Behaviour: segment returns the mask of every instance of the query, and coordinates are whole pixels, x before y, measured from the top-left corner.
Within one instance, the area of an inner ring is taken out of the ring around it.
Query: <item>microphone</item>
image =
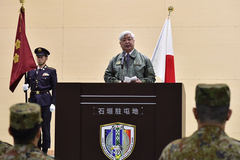
[[[124,78],[123,73],[124,71],[123,70],[125,58],[126,53],[123,52],[122,54],[121,63],[121,75],[123,75],[119,77],[121,77],[121,82],[123,83]]]
[[[125,58],[125,54],[124,52],[121,60],[121,69],[123,69],[124,62]]]

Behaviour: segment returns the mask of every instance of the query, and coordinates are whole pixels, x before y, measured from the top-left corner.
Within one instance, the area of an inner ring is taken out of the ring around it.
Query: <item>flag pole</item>
[[[28,96],[27,91],[28,90],[24,91],[25,95],[25,103],[29,102],[28,101]],[[26,75],[26,73],[24,74],[25,80],[24,84],[25,82],[26,84],[26,78],[27,80]]]
[[[20,11],[20,12],[24,12],[25,11],[24,8],[24,1],[26,0],[20,0],[20,2],[22,5]],[[28,101],[28,98],[27,91],[28,90],[24,91],[25,95],[25,103],[29,102]],[[27,80],[26,76],[26,72],[24,75],[25,81],[24,83],[26,83],[26,78]]]

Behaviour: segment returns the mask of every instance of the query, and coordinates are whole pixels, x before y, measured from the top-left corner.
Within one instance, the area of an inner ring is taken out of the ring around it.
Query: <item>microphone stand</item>
[[[122,76],[121,74],[122,79],[121,81],[123,84],[124,78],[124,74],[123,76],[124,69],[123,71],[125,58],[125,53],[121,54],[123,55],[121,61],[121,70]]]

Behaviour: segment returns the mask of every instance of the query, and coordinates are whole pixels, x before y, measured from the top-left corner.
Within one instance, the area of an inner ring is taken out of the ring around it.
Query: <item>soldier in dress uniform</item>
[[[42,138],[40,138],[39,144],[39,148],[41,148],[44,153],[47,153],[48,149],[49,147],[50,149],[50,130],[51,112],[55,110],[56,93],[55,88],[56,90],[57,78],[56,69],[46,66],[46,62],[50,53],[47,49],[40,47],[39,47],[34,50],[37,58],[37,68],[28,72],[26,77],[26,81],[23,87],[24,92],[25,91],[30,87],[31,90],[30,95],[29,102],[36,103],[40,105],[41,106],[42,120],[43,118],[42,127]]]
[[[225,132],[225,125],[226,121],[230,118],[232,112],[229,108],[230,104],[230,91],[229,87],[225,84],[199,84],[196,88],[196,94],[195,98],[196,104],[196,108],[193,108],[193,112],[196,119],[198,123],[198,130],[194,132],[191,136],[176,140],[167,145],[160,156],[159,160],[240,160],[240,142],[228,136]]]
[[[10,107],[10,122],[9,133],[13,136],[14,142],[14,146],[10,149],[4,154],[0,156],[1,160],[33,160],[51,160],[54,159],[44,154],[37,146],[37,145],[40,135],[41,122],[42,122],[40,107],[38,104],[30,103],[19,103]]]

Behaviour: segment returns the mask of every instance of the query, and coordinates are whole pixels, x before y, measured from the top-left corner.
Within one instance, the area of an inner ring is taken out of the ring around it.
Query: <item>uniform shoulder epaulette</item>
[[[25,73],[28,75],[30,72],[35,72],[36,70],[37,69],[33,69]]]
[[[52,70],[56,70],[56,69],[52,67],[48,67],[48,69]]]

